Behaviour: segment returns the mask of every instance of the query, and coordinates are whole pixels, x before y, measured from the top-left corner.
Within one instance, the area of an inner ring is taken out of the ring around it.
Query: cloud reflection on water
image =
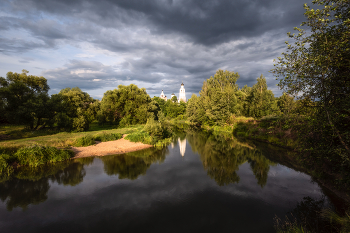
[[[186,231],[204,228],[204,232],[216,225],[217,230],[236,225],[237,229],[244,229],[244,223],[247,231],[271,229],[270,222],[275,214],[284,214],[306,195],[317,198],[323,194],[317,184],[311,182],[311,177],[275,163],[265,157],[261,151],[235,141],[206,135],[188,133],[187,138],[174,141],[174,148],[169,147],[157,151],[150,149],[125,155],[110,156],[95,158],[88,162],[82,160],[78,174],[68,169],[49,177],[49,190],[42,189],[46,196],[44,202],[34,206],[29,204],[25,212],[14,211],[10,212],[0,207],[0,227],[5,230],[26,228],[27,232],[52,229],[58,232],[68,228],[71,231],[84,229],[97,230],[102,223],[116,231],[131,230],[137,231],[147,226],[154,230],[167,226],[173,229]],[[78,166],[80,160],[76,160],[73,166]],[[256,222],[251,227],[247,222]],[[158,224],[150,225],[156,219]],[[38,204],[32,196],[33,204]],[[53,177],[61,181],[56,183]],[[20,224],[16,219],[22,219]],[[71,184],[63,187],[62,184]],[[183,229],[186,224],[189,228]]]

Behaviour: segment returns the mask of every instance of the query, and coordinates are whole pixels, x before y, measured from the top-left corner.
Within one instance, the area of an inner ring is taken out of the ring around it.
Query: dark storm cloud
[[[141,2],[136,0],[131,0],[127,1],[122,1],[112,2],[120,7],[129,11],[137,11],[146,15],[149,20],[156,26],[156,32],[161,34],[171,32],[179,32],[192,38],[197,43],[208,45],[216,44],[226,42],[237,38],[258,36],[266,32],[277,28],[292,27],[300,24],[300,19],[303,13],[300,9],[305,0],[288,1],[288,8],[285,7],[286,2],[278,0],[266,0],[262,1],[250,0],[235,0],[210,1],[192,0],[174,1],[170,4],[166,1]]]
[[[158,85],[146,89],[151,96],[160,94],[162,88],[168,94],[178,92],[179,84],[183,81],[189,98],[191,93],[198,93],[202,86],[204,80],[214,75],[216,70],[223,69],[239,72],[241,78],[237,81],[240,87],[245,85],[252,86],[261,74],[265,75],[270,88],[275,88],[276,81],[268,72],[272,67],[272,59],[280,55],[285,48],[286,33],[303,21],[303,4],[306,0],[234,0],[207,1],[197,0],[156,0],[152,1],[124,0],[119,1],[105,0],[94,1],[90,0],[13,0],[0,3],[3,14],[0,14],[0,49],[3,53],[15,55],[39,49],[58,49],[65,44],[79,49],[82,43],[87,43],[96,49],[108,51],[116,57],[121,57],[123,61],[112,65],[97,60],[67,60],[65,65],[48,70],[43,67],[43,76],[48,78],[51,89],[59,90],[61,88],[78,86],[83,89],[90,90],[114,86],[123,81],[135,81]],[[24,58],[20,62],[27,62]]]
[[[279,0],[265,0],[261,1],[251,0],[235,0],[210,1],[192,0],[164,1],[160,0],[156,1],[140,1],[136,0],[114,1],[105,0],[99,1],[78,1],[44,0],[16,0],[11,2],[12,8],[18,11],[23,11],[27,12],[36,11],[49,13],[59,16],[76,17],[107,28],[115,28],[119,26],[146,25],[153,33],[160,34],[176,33],[187,36],[197,43],[207,45],[219,44],[230,41],[233,39],[258,36],[268,31],[283,28],[291,29],[293,27],[299,25],[303,16],[302,5],[306,0],[281,1]],[[48,26],[37,29],[49,38],[58,33],[60,37],[64,37],[62,33],[57,32]]]

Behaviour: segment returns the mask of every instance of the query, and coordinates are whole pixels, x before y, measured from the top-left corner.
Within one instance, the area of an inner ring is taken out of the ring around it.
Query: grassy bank
[[[37,130],[31,130],[26,127],[22,125],[1,124],[3,125],[0,125],[0,141],[20,139],[37,137],[42,136],[53,135],[58,133],[63,132],[55,128],[45,128]],[[104,125],[100,125],[96,122],[92,123],[91,122],[88,132],[93,131],[98,131],[116,129],[116,125],[110,125],[108,124]]]
[[[95,128],[95,131],[90,131],[77,133],[61,132],[54,134],[42,136],[31,137],[27,138],[26,129],[22,129],[24,133],[18,133],[17,137],[23,134],[25,138],[14,140],[4,140],[0,142],[0,180],[8,178],[17,167],[22,166],[36,167],[40,165],[63,161],[73,157],[73,152],[68,149],[72,146],[87,146],[95,144],[95,141],[103,141],[101,142],[116,140],[121,138],[123,134],[127,134],[140,131],[144,128],[140,125],[137,125],[126,128],[97,131],[98,128]],[[22,127],[14,126],[13,130],[7,129],[7,132],[20,131]]]
[[[237,123],[233,129],[234,136],[252,139],[291,149],[296,150],[298,149],[298,130],[302,125],[303,117],[289,116],[291,117],[281,116],[274,116],[270,117],[264,117],[260,120],[256,120],[250,119],[251,120],[237,122]]]
[[[141,125],[137,125],[135,126],[131,126],[126,128],[105,130],[99,131],[91,131],[75,133],[66,132],[62,132],[50,135],[33,137],[34,138],[26,138],[14,140],[6,140],[0,142],[0,153],[15,153],[19,148],[26,147],[30,147],[35,145],[56,147],[61,148],[68,148],[72,146],[78,146],[80,141],[84,138],[88,141],[92,139],[99,141],[107,140],[105,139],[111,135],[117,135],[133,133],[134,132],[139,131],[144,127]],[[85,142],[81,142],[83,147],[87,145]]]

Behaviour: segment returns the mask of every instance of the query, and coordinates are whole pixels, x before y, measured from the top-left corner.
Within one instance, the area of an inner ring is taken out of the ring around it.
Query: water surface
[[[0,183],[0,232],[100,232],[104,231],[117,232],[273,232],[273,218],[277,216],[282,217],[291,210],[305,197],[318,199],[324,196],[320,187],[307,175],[272,161],[275,156],[281,157],[287,151],[270,149],[240,142],[236,140],[200,133],[189,132],[182,135],[166,148],[159,150],[153,148],[121,155],[85,158],[35,169],[22,169],[10,180]]]

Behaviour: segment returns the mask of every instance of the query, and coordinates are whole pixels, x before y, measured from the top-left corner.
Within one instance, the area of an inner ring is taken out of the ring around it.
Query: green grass
[[[83,147],[87,146],[94,145],[96,141],[106,142],[109,141],[117,140],[123,137],[121,133],[113,133],[103,132],[98,134],[93,135],[89,134],[86,135],[76,139],[74,145],[75,146],[79,147]]]
[[[8,176],[12,173],[13,169],[8,163],[10,159],[10,156],[9,156],[5,154],[0,154],[0,175],[3,174],[4,176]]]
[[[59,132],[57,129],[48,129],[50,128],[38,130],[33,131],[29,129],[22,125],[11,125],[7,124],[5,125],[0,125],[0,141],[7,140],[11,140],[25,138],[29,138],[41,136],[50,135],[55,134]]]
[[[94,140],[97,141],[105,142],[110,141],[117,140],[122,138],[122,134],[120,133],[109,133],[103,132],[94,136]]]
[[[293,116],[288,117],[284,116],[267,116],[259,120],[251,120],[246,122],[242,121],[237,123],[233,129],[233,133],[238,137],[242,137],[266,142],[275,145],[289,148],[297,150],[299,142],[298,141],[298,129],[300,126],[300,119]]]
[[[50,147],[35,146],[31,147],[20,148],[14,155],[19,165],[22,165],[35,167],[48,163],[53,163],[62,161],[70,159],[74,154],[75,153],[69,150],[61,150],[54,147]]]
[[[125,139],[126,139],[132,142],[141,142],[145,144],[148,144],[153,145],[153,139],[150,135],[150,134],[144,131],[137,131],[139,132],[135,132],[126,136]]]
[[[46,128],[38,130],[33,130],[33,131],[22,125],[3,124],[1,125],[0,126],[0,141],[13,140],[18,139],[31,138],[41,136],[53,135],[62,132],[55,128]],[[96,122],[92,123],[91,122],[88,132],[96,131],[109,130],[113,130],[117,128],[117,126],[108,124],[104,125],[100,125]]]
[[[0,142],[0,180],[6,180],[13,171],[11,164],[16,163],[22,166],[36,167],[43,164],[52,163],[66,160],[72,157],[71,152],[60,149],[69,148],[72,146],[86,146],[95,144],[95,141],[108,141],[120,139],[123,134],[129,134],[135,132],[140,132],[143,128],[142,124],[125,128],[99,131],[91,131],[75,133],[62,132],[51,135],[40,136],[28,138],[24,138],[15,140],[7,140]],[[15,130],[20,131],[21,127],[19,125]],[[12,132],[11,130],[6,132]]]
[[[0,154],[0,181],[4,181],[9,179],[14,171],[12,164],[16,164],[20,166],[31,167],[37,167],[41,165],[63,161],[67,160],[74,156],[74,152],[69,150],[58,149],[54,147],[36,146],[31,147],[26,147],[18,149],[15,153],[9,154]]]
[[[83,136],[79,138],[77,138],[74,144],[74,146],[81,147],[83,147],[93,145],[95,144],[95,139],[92,135],[88,134],[88,135]]]

